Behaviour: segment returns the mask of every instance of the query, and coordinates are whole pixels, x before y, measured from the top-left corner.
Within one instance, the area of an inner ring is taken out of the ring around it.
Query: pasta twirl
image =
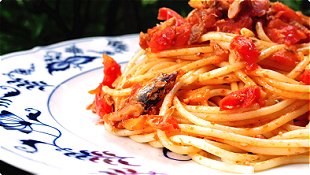
[[[95,94],[94,102],[88,108],[100,116],[99,121],[104,123],[105,128],[114,135],[127,136],[136,142],[147,143],[152,146],[160,148],[165,147],[176,153],[189,155],[193,161],[211,168],[238,173],[248,173],[265,170],[281,165],[299,163],[309,163],[309,101],[310,97],[309,42],[309,17],[303,15],[290,9],[281,3],[271,3],[267,0],[261,1],[224,1],[190,0],[189,4],[193,9],[186,18],[181,16],[171,9],[161,8],[157,19],[165,21],[140,35],[140,45],[142,49],[133,56],[121,74],[120,67],[111,57],[104,55],[104,78],[102,83],[89,93]]]

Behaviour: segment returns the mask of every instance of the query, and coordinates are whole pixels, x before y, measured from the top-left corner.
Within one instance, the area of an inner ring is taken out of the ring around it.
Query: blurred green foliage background
[[[35,46],[47,45],[61,41],[78,38],[93,36],[110,36],[137,33],[144,31],[160,22],[156,19],[159,7],[168,7],[173,9],[185,17],[191,9],[188,5],[188,0],[2,0],[0,3],[0,55],[21,50],[29,49]],[[283,0],[281,1],[295,10],[298,10],[309,16],[310,14],[309,0]]]

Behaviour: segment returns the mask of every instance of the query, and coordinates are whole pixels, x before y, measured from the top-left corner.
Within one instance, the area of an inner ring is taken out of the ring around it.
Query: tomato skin
[[[200,37],[204,32],[210,28],[214,27],[214,23],[216,22],[217,17],[216,13],[219,11],[213,10],[198,10],[194,11],[192,15],[188,18],[184,18],[174,11],[170,9],[166,8],[161,8],[158,15],[158,19],[163,20],[167,20],[154,28],[148,29],[147,33],[140,33],[140,43],[141,48],[145,49],[150,48],[151,52],[159,52],[165,50],[186,46],[195,42],[197,42]],[[175,21],[171,20],[169,21],[170,18],[175,18]]]
[[[105,85],[111,87],[109,88],[113,88],[112,85],[115,80],[121,75],[121,66],[111,57],[105,54],[104,53],[103,58],[104,74],[104,78],[102,82],[102,85]]]
[[[310,85],[310,70],[308,69],[304,71],[304,72],[300,77],[300,81],[301,81],[307,85]]]
[[[257,86],[250,86],[233,92],[223,98],[220,102],[220,110],[230,110],[244,108],[250,107],[255,104],[258,103],[256,104],[262,105],[261,95],[260,92],[260,88]]]
[[[235,36],[230,44],[230,46],[232,49],[237,51],[241,57],[241,61],[245,61],[246,65],[246,69],[250,71],[254,70],[257,68],[257,64],[256,63],[260,54],[260,52],[256,49],[255,45],[251,39],[243,36]]]
[[[174,17],[175,19],[176,17],[176,26],[178,26],[184,23],[185,21],[185,19],[183,17],[173,10],[169,8],[163,7],[161,8],[160,8],[158,12],[158,16],[157,19],[162,20],[167,20]]]

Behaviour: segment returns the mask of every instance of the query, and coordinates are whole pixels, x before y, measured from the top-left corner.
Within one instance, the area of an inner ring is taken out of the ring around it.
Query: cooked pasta
[[[309,18],[292,10],[280,3],[271,3],[267,0],[259,1],[230,1],[190,0],[189,5],[194,9],[185,19],[169,8],[160,8],[158,18],[165,21],[144,33],[140,33],[140,44],[142,49],[135,54],[121,74],[120,67],[111,57],[104,55],[104,80],[95,90],[89,92],[96,95],[94,101],[88,108],[100,116],[99,121],[103,123],[106,129],[113,134],[120,136],[127,136],[138,143],[147,143],[154,147],[160,148],[164,147],[176,153],[189,155],[193,161],[208,167],[224,171],[243,173],[251,173],[268,169],[281,165],[299,163],[309,163],[309,113],[310,85]]]

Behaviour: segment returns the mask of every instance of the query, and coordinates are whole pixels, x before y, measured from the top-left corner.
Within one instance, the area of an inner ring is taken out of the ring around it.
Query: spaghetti
[[[309,163],[309,107],[310,91],[309,18],[292,10],[280,3],[271,3],[267,0],[259,1],[230,1],[190,0],[189,5],[194,8],[185,19],[169,8],[160,8],[158,18],[165,21],[144,33],[140,33],[140,45],[142,49],[133,56],[121,74],[119,65],[110,57],[104,54],[104,78],[102,83],[94,90],[90,92],[96,96],[93,103],[88,108],[100,116],[100,120],[108,131],[119,136],[127,136],[136,142],[147,143],[155,147],[165,147],[176,153],[187,154],[197,163],[219,170],[242,173],[250,173],[268,169],[285,164],[304,163]]]

